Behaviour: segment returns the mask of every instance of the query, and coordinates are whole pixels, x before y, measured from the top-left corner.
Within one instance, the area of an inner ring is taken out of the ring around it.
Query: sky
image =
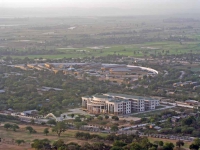
[[[86,8],[97,7],[106,7],[125,8],[142,8],[155,7],[156,5],[164,8],[168,7],[173,7],[174,5],[179,8],[182,8],[195,7],[200,4],[200,0],[0,0],[0,7],[82,7]]]
[[[65,14],[69,13],[77,15],[83,15],[81,14],[88,15],[116,15],[134,15],[163,14],[175,14],[180,13],[184,14],[193,13],[200,14],[200,0],[0,0],[0,13],[5,13],[3,12],[9,13],[10,10],[6,12],[6,11],[2,10],[2,8],[17,8],[22,10],[22,8],[30,8],[30,7],[34,8],[36,7],[42,9],[47,13],[47,9],[51,9],[51,12],[56,13],[61,13]],[[75,8],[77,9],[71,10],[72,9],[67,10],[66,7]],[[12,12],[15,13],[14,9]],[[59,8],[64,8],[62,9],[57,9]],[[99,9],[94,9],[97,8]]]

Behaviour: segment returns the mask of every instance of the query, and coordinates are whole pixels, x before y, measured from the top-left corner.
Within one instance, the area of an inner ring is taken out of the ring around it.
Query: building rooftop
[[[108,96],[99,94],[95,94],[94,96],[93,94],[93,97],[100,98],[108,99],[110,97]]]
[[[184,102],[188,103],[186,102],[191,103],[198,103],[198,101],[194,100],[187,100]]]
[[[127,99],[139,99],[152,100],[157,100],[150,97],[134,96],[132,95],[121,94],[113,93],[107,93],[103,95],[114,97],[119,97]]]
[[[111,68],[111,71],[114,72],[129,72],[132,71],[127,68]]]

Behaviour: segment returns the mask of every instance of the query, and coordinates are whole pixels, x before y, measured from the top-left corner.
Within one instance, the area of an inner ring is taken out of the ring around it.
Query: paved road
[[[185,71],[181,71],[180,70],[181,74],[179,78],[180,79],[182,79],[184,77],[185,73]]]

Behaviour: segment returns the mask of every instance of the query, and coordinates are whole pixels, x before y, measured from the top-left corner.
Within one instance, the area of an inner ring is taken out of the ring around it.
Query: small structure
[[[186,100],[185,103],[191,106],[195,106],[199,105],[199,102],[195,100]]]
[[[51,90],[56,91],[60,91],[64,90],[59,88],[47,87],[43,86],[42,88],[37,88],[38,92],[39,91],[47,92]]]
[[[3,93],[5,93],[5,90],[0,90],[0,94]]]
[[[38,113],[38,111],[36,110],[27,110],[29,111],[25,111],[21,112],[21,115],[26,116],[32,116]]]

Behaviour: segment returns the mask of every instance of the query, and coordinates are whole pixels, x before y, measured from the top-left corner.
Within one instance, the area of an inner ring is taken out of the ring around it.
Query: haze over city
[[[169,14],[167,15],[180,14],[191,14],[191,13],[195,14],[200,12],[200,1],[198,0],[153,0],[104,0],[57,0],[0,0],[1,15],[22,15],[24,14],[32,16],[37,15],[41,12],[48,14],[60,16],[107,16],[112,15],[110,16],[136,15],[164,15]]]

